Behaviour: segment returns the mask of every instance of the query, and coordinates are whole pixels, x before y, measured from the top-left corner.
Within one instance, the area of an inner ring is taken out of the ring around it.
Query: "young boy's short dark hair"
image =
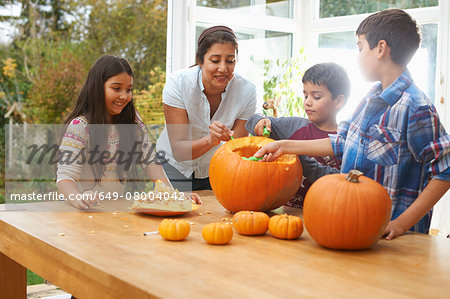
[[[419,27],[409,14],[399,9],[387,9],[371,15],[361,22],[356,32],[357,37],[364,34],[371,50],[377,45],[380,40],[385,40],[387,44],[391,49],[390,55],[393,62],[400,65],[405,66],[407,65],[419,47],[421,39]]]
[[[331,93],[334,100],[337,97],[342,94],[345,98],[347,100],[350,93],[350,81],[346,71],[343,67],[335,63],[323,63],[317,64],[313,66],[306,70],[302,79],[302,83],[310,82],[316,85],[325,85]]]

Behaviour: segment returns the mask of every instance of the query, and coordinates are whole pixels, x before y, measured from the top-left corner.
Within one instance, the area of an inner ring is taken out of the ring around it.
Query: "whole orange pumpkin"
[[[306,194],[303,210],[303,214],[306,228],[313,239],[322,246],[334,249],[344,249],[353,250],[369,248],[377,242],[383,234],[391,215],[391,200],[384,187],[375,181],[364,176],[362,172],[353,170],[346,174],[334,174],[325,176],[314,182]]]
[[[244,137],[229,141],[221,146],[215,153],[210,161],[209,174],[210,183],[213,191],[216,197],[223,207],[232,212],[245,211],[265,211],[274,209],[279,207],[286,203],[296,192],[300,186],[302,179],[302,169],[300,161],[296,155],[283,155],[275,161],[271,162],[252,161],[243,159],[253,156],[254,153],[266,144],[274,141],[273,139],[262,137]]]
[[[190,227],[189,223],[183,220],[171,219],[166,219],[162,220],[159,226],[159,233],[164,239],[172,241],[179,241],[183,240],[189,235],[190,231]]]
[[[233,215],[232,219],[233,225],[236,230],[239,234],[248,235],[260,235],[265,234],[268,228],[269,216],[262,212],[245,211],[241,211]]]
[[[202,230],[202,235],[205,241],[210,244],[217,245],[224,245],[230,242],[233,236],[233,232],[231,223],[217,222],[219,223],[211,223],[204,226]]]
[[[269,223],[269,231],[271,235],[277,238],[282,239],[296,239],[300,237],[303,232],[303,222],[301,218],[297,216],[284,214],[280,215],[276,215],[271,217]]]

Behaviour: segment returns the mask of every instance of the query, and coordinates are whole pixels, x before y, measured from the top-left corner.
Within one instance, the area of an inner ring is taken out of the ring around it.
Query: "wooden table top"
[[[201,191],[202,205],[198,210],[179,217],[192,223],[189,238],[181,242],[164,241],[159,235],[144,236],[143,232],[156,231],[162,217],[124,212],[79,212],[69,207],[72,212],[26,212],[22,211],[0,212],[0,252],[78,298],[122,298],[181,297],[190,298],[217,297],[286,298],[303,296],[314,297],[413,297],[448,298],[450,282],[450,240],[443,239],[422,234],[408,233],[391,241],[381,240],[372,249],[360,251],[338,251],[326,249],[316,244],[305,231],[299,239],[291,241],[275,239],[268,233],[263,236],[252,237],[235,234],[230,244],[225,246],[207,245],[201,237],[202,225],[232,217],[217,201],[211,191]],[[300,210],[283,208],[276,211],[299,215]],[[67,203],[45,203],[56,206]]]

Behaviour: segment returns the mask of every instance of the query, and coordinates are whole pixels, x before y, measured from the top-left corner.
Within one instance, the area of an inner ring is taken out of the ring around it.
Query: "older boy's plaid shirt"
[[[392,202],[392,219],[396,218],[412,204],[431,178],[450,181],[450,136],[446,134],[434,106],[420,89],[414,83],[408,70],[406,70],[396,81],[383,91],[380,83],[376,85],[362,101],[349,121],[345,121],[340,124],[336,135],[330,135],[331,142],[336,156],[341,162],[341,173],[347,173],[352,169],[357,169],[384,186],[390,195]],[[415,225],[411,230],[427,233],[430,226],[431,211]]]

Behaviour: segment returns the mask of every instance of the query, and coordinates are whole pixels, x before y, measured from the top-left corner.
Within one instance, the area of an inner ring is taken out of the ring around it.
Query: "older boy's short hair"
[[[406,66],[409,62],[419,47],[421,39],[419,27],[409,14],[399,9],[387,9],[371,15],[363,20],[356,31],[356,36],[364,35],[368,43],[371,50],[377,45],[380,40],[385,40],[387,44],[391,49],[391,60],[399,65]]]
[[[310,82],[316,85],[325,85],[331,93],[334,100],[337,97],[342,94],[345,98],[347,100],[350,93],[350,81],[346,71],[343,67],[335,63],[329,62],[331,63],[323,63],[317,64],[307,69],[303,76],[302,81],[303,83]]]

